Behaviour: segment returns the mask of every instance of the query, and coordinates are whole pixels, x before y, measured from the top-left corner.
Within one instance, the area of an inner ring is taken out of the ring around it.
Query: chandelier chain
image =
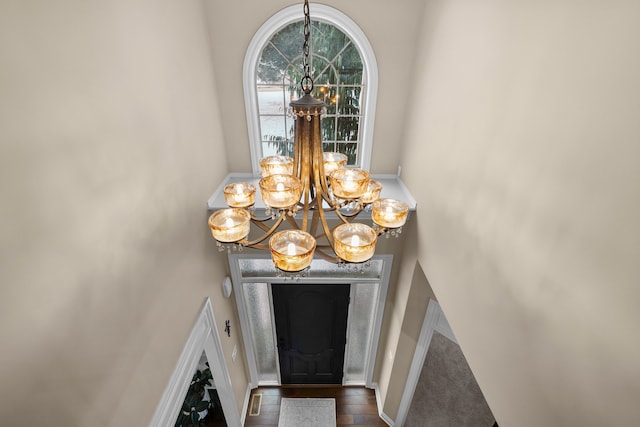
[[[311,77],[310,65],[309,60],[310,48],[309,43],[311,27],[311,24],[308,0],[304,0],[304,35],[303,54],[302,63],[304,76],[301,81],[301,86],[304,93],[309,94],[313,88],[313,80]]]

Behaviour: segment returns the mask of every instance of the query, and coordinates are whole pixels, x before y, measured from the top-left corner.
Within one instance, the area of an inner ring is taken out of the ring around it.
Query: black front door
[[[272,284],[274,310],[282,384],[341,384],[342,382],[350,285],[346,284],[317,285],[313,284]]]

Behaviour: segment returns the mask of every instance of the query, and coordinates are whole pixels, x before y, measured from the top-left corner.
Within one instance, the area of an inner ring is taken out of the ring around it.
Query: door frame
[[[219,396],[226,422],[229,427],[241,427],[242,423],[232,386],[214,316],[211,300],[207,297],[204,301],[198,317],[177,363],[173,373],[160,401],[150,425],[154,427],[171,427],[175,425],[176,419],[184,401],[186,394],[203,351],[206,355]]]
[[[270,255],[262,254],[229,254],[228,256],[236,303],[238,312],[249,373],[249,387],[253,389],[261,385],[281,385],[279,362],[277,362],[278,376],[278,383],[260,383],[258,379],[258,371],[253,344],[249,327],[249,323],[245,301],[243,283],[268,283],[271,312],[272,328],[275,331],[271,290],[271,283],[291,283],[292,279],[297,283],[312,283],[343,284],[347,283],[351,285],[351,293],[354,289],[354,284],[363,283],[378,283],[379,287],[376,302],[374,325],[371,341],[365,364],[365,379],[364,383],[345,382],[343,377],[343,385],[363,385],[370,388],[374,388],[373,376],[380,336],[383,316],[393,260],[393,255],[374,255],[373,260],[382,260],[382,270],[379,277],[375,278],[361,277],[352,277],[348,278],[340,277],[341,269],[336,264],[335,271],[335,276],[320,277],[301,277],[293,279],[276,275],[275,267],[273,273],[260,276],[243,277],[240,265],[240,260],[249,260],[270,259]],[[350,338],[347,334],[347,340],[344,357],[347,357],[350,347]],[[349,304],[347,329],[348,331],[351,319],[352,304]],[[274,350],[277,356],[277,349],[274,345]]]
[[[430,345],[435,330],[457,344],[457,341],[452,330],[438,302],[434,299],[430,299],[424,319],[412,362],[398,410],[394,425],[399,426],[403,426],[409,411],[417,385]]]

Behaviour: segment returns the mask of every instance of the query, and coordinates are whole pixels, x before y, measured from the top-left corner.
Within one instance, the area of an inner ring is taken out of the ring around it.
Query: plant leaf
[[[193,425],[195,426],[199,426],[199,414],[196,412],[191,412],[191,420]]]

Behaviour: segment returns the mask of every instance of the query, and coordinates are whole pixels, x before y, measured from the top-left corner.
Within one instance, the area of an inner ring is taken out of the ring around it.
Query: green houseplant
[[[212,376],[208,362],[205,370],[196,370],[191,382],[176,422],[175,427],[200,427],[202,419],[207,415],[200,415],[211,408],[211,402],[205,391],[205,387],[211,386]]]

